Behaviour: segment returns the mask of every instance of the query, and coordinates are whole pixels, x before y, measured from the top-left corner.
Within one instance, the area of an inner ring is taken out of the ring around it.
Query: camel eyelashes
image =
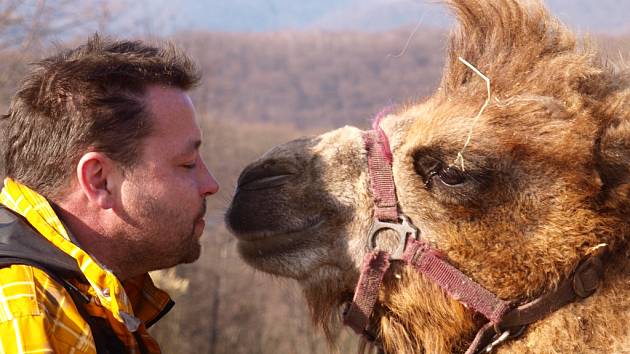
[[[447,186],[456,186],[466,182],[466,174],[455,166],[448,166],[440,159],[429,153],[418,151],[414,157],[414,165],[416,173],[422,177],[427,188],[431,187],[435,178],[439,178],[442,183]]]
[[[463,184],[466,180],[466,174],[454,166],[443,167],[443,165],[439,165],[439,167],[429,172],[424,182],[426,187],[429,188],[432,186],[434,177],[437,177],[444,185],[452,187]]]
[[[459,185],[465,182],[466,177],[461,170],[454,166],[448,166],[448,167],[440,169],[436,174],[444,184],[451,186]]]

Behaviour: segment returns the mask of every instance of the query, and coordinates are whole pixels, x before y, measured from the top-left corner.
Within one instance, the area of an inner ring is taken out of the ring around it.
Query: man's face
[[[143,141],[139,160],[135,166],[125,172],[121,190],[121,215],[124,221],[119,239],[124,239],[131,252],[146,269],[159,269],[194,261],[199,257],[201,248],[199,240],[204,228],[205,197],[217,192],[218,184],[207,168],[199,153],[201,134],[196,118],[196,114],[189,96],[182,90],[158,86],[149,86],[145,96],[146,110],[153,125],[152,133]]]

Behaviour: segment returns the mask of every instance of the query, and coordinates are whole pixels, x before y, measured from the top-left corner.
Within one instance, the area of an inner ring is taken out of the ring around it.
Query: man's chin
[[[182,258],[180,263],[187,264],[192,263],[199,259],[199,258],[201,254],[201,246],[199,242],[198,243],[198,239],[192,246],[186,254]]]

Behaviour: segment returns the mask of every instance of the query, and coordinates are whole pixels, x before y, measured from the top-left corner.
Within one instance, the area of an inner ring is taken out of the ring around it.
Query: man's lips
[[[199,213],[195,219],[194,222],[194,227],[195,229],[199,229],[199,235],[203,234],[203,230],[205,227],[205,221],[206,207],[206,203],[205,198]]]
[[[205,217],[206,212],[207,210],[206,201],[204,198],[202,206],[200,209],[200,212],[197,217],[197,219],[204,219]]]

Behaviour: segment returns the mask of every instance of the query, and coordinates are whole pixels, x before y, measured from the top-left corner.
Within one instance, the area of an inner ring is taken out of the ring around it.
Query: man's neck
[[[131,264],[123,264],[128,257],[126,257],[120,253],[121,247],[116,247],[116,240],[106,237],[106,233],[100,222],[83,217],[72,212],[72,209],[57,204],[51,203],[54,210],[68,232],[71,241],[77,246],[87,253],[103,268],[112,271],[121,281],[143,272],[135,272],[135,267]]]

